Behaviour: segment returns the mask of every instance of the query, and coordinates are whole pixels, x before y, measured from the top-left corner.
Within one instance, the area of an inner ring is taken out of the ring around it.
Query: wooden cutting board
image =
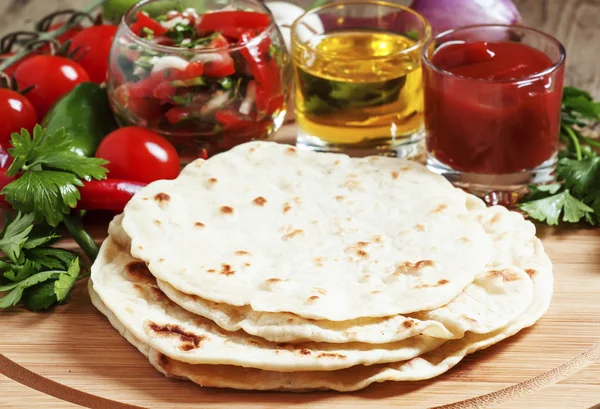
[[[555,294],[550,310],[536,325],[499,344],[470,356],[446,374],[432,380],[408,383],[387,383],[374,385],[360,392],[345,394],[328,392],[304,394],[280,393],[257,393],[201,388],[188,382],[167,379],[157,372],[135,348],[129,345],[91,305],[83,282],[74,290],[72,301],[48,313],[33,313],[21,310],[0,313],[0,372],[13,381],[0,376],[0,408],[47,407],[66,408],[77,407],[71,403],[96,408],[117,409],[135,407],[160,408],[278,408],[287,406],[318,408],[427,408],[445,405],[450,408],[588,408],[600,402],[600,327],[600,229],[572,228],[539,228],[539,234],[555,266]],[[106,221],[89,226],[95,238],[102,242],[106,234]],[[294,139],[294,127],[288,124],[276,138],[285,143]],[[64,247],[75,248],[74,242],[64,241]],[[33,389],[26,389],[16,381]]]

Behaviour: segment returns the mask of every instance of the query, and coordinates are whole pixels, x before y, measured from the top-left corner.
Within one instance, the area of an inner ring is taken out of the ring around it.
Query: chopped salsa
[[[156,130],[168,136],[177,145],[185,144],[198,145],[189,137],[215,137],[218,144],[210,154],[223,150],[252,139],[265,139],[272,132],[274,120],[285,110],[286,90],[281,79],[287,56],[270,34],[271,19],[268,14],[254,11],[227,9],[199,14],[193,8],[182,11],[172,11],[153,17],[142,11],[138,12],[130,28],[135,35],[158,46],[171,47],[173,51],[158,47],[146,46],[134,41],[121,41],[117,66],[113,68],[113,81],[119,81],[111,100],[127,120]]]

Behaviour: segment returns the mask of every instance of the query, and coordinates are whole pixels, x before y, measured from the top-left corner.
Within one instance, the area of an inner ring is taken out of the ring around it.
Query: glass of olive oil
[[[349,0],[329,4],[309,11],[295,21],[292,27],[292,50],[295,78],[295,110],[298,129],[297,146],[310,150],[341,152],[354,156],[383,155],[407,158],[423,154],[423,90],[420,57],[421,49],[431,36],[431,28],[424,17],[408,8],[387,2],[364,0]]]

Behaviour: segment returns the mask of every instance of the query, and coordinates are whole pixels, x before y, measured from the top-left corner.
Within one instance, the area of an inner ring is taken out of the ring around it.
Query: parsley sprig
[[[561,137],[564,147],[559,154],[559,159],[557,167],[557,183],[547,185],[530,187],[530,193],[523,198],[519,208],[535,219],[555,226],[561,221],[571,223],[577,223],[583,220],[592,225],[600,224],[600,157],[599,153],[600,145],[600,139],[595,139],[585,135],[584,130],[596,127],[600,122],[600,102],[595,102],[588,92],[572,87],[566,87],[563,93],[562,110]]]
[[[8,213],[0,238],[0,286],[0,309],[12,307],[21,302],[28,308],[35,311],[49,308],[66,300],[77,279],[82,278],[79,258],[76,253],[51,246],[60,238],[56,230],[61,221],[91,261],[95,259],[99,248],[80,223],[78,212],[74,210],[80,197],[79,189],[85,181],[106,178],[107,170],[103,165],[108,163],[101,159],[83,157],[73,151],[71,139],[62,129],[52,134],[48,133],[38,124],[31,135],[25,130],[12,134],[11,143],[13,147],[8,150],[14,161],[5,174],[18,177],[0,191],[16,213]]]
[[[0,298],[0,308],[7,308],[16,305],[23,299],[28,308],[35,311],[46,309],[55,304],[64,301],[80,275],[79,259],[74,253],[61,249],[49,247],[59,236],[53,231],[48,229],[44,234],[37,234],[33,224],[35,216],[31,213],[25,214],[18,212],[14,218],[7,216],[6,224],[0,236],[0,249],[6,256],[0,258],[0,294],[5,293]]]
[[[27,130],[23,129],[20,134],[12,134],[10,154],[14,159],[6,174],[12,176],[21,175],[18,179],[6,186],[0,193],[6,195],[6,199],[13,209],[26,213],[34,213],[36,222],[46,221],[50,226],[57,226],[76,204],[80,197],[78,187],[83,186],[83,180],[102,179],[106,178],[107,170],[103,165],[109,163],[103,159],[83,157],[71,150],[71,142],[62,128],[53,134],[48,134],[40,125],[35,126],[32,137]]]

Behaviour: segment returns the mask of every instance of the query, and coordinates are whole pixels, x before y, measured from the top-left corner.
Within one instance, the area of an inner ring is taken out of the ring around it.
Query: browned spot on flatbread
[[[372,293],[370,294],[378,294],[382,292],[379,290],[375,290],[370,292]]]
[[[449,283],[449,280],[444,279],[440,279],[436,284],[421,284],[414,287],[415,288],[417,289],[422,288],[432,288],[439,287],[441,286]]]
[[[208,269],[207,272],[210,273],[214,273],[217,271],[214,269]]]
[[[338,195],[339,196],[335,196],[336,201],[340,201],[344,200],[344,196]]]
[[[297,152],[296,148],[292,147],[288,147],[287,149],[286,147],[285,153],[289,155],[295,155]]]
[[[323,261],[324,261],[324,257],[315,257],[314,259],[316,266],[320,267],[324,266]]]
[[[244,266],[249,267],[250,267],[251,264],[247,262],[246,263],[245,261]]]
[[[487,273],[492,277],[501,277],[504,282],[508,282],[520,280],[520,276],[518,274],[507,269],[502,269],[504,270],[491,270]]]
[[[250,339],[248,341],[249,344],[257,346],[261,346],[260,345],[257,341]]]
[[[305,348],[301,348],[299,351],[300,354],[305,355],[311,355],[311,351]]]
[[[325,289],[316,287],[317,288],[313,288],[313,292],[314,291],[323,295],[326,295],[327,293],[327,291]]]
[[[313,302],[319,299],[319,297],[315,295],[308,297],[307,302]]]
[[[381,244],[383,241],[382,237],[379,235],[377,235],[373,237],[373,241],[376,243]]]
[[[440,213],[444,211],[447,207],[447,205],[445,204],[441,204],[438,206],[429,213]]]
[[[222,206],[220,209],[221,214],[227,215],[228,214],[232,214],[234,213],[234,209],[232,207],[228,206]]]
[[[283,208],[283,212],[284,214],[290,211],[292,207],[291,206],[288,202],[284,203]]]
[[[369,255],[368,254],[366,251],[362,250],[358,249],[360,250],[357,250],[357,255],[362,258],[368,258]]]
[[[416,274],[420,270],[424,268],[434,266],[434,262],[431,260],[421,260],[414,263],[408,262],[404,262],[397,266],[393,274],[395,276],[403,274]]]
[[[170,367],[170,359],[165,355],[161,353],[157,352],[158,362],[159,366],[167,373],[171,374]]]
[[[234,254],[238,256],[250,255],[250,253],[246,251],[240,250],[238,252],[237,250]]]
[[[393,171],[391,172],[392,176],[393,179],[397,179],[399,176],[399,172],[395,171]]]
[[[219,181],[216,178],[212,177],[208,180],[210,184],[215,184]]]
[[[525,271],[532,279],[533,277],[533,276],[538,272],[534,269],[526,269]]]
[[[145,325],[156,334],[160,336],[171,338],[171,337],[178,338],[181,342],[179,348],[184,351],[188,351],[199,347],[202,341],[208,337],[202,335],[198,335],[188,331],[186,331],[178,325],[172,324],[168,324],[160,325],[150,321]]]
[[[357,180],[349,179],[345,181],[344,185],[347,189],[352,191],[357,190],[361,187],[361,182]]]
[[[339,166],[341,162],[340,160],[337,160],[333,162],[334,166]]]
[[[409,329],[407,328],[411,328],[414,324],[415,323],[411,320],[405,320],[402,324],[403,327]]]
[[[357,242],[356,246],[359,248],[364,248],[368,246],[369,242],[360,241],[358,242]]]
[[[264,198],[260,196],[253,200],[253,203],[258,206],[264,206],[266,204],[267,200]]]
[[[154,197],[154,199],[161,208],[164,208],[168,203],[170,199],[170,197],[168,194],[164,193],[160,192],[162,193],[157,193]]]
[[[285,281],[285,280],[278,278],[270,278],[265,281],[267,285],[270,285],[275,284],[279,282]]]
[[[200,222],[195,222],[194,225],[195,227],[200,228],[204,228],[205,226],[205,224]]]
[[[163,223],[159,220],[155,220],[153,221],[157,226],[161,226],[162,224]]]
[[[346,357],[346,356],[342,354],[334,353],[319,353],[321,354],[317,355],[317,358],[328,358],[345,359]]]
[[[291,239],[300,234],[303,234],[303,230],[299,229],[295,229],[289,233],[285,234],[283,237],[284,240],[288,240]]]
[[[465,243],[469,243],[472,241],[466,237],[463,237],[458,240],[461,242]]]
[[[254,152],[256,149],[253,147],[252,146],[249,150],[249,152]]]
[[[158,260],[159,262],[163,262],[166,260],[163,258],[159,258]]]
[[[301,201],[300,197],[296,197],[298,196],[294,197],[292,200],[297,204],[300,204],[301,202]]]
[[[126,265],[126,271],[130,278],[134,281],[145,282],[152,281],[154,278],[144,262],[142,261],[133,261]]]
[[[414,228],[416,231],[423,232],[425,231],[425,227],[423,225],[419,224],[418,224],[414,226]]]
[[[221,274],[227,276],[229,276],[235,274],[235,272],[233,269],[229,264],[223,263],[222,266],[220,273]]]

